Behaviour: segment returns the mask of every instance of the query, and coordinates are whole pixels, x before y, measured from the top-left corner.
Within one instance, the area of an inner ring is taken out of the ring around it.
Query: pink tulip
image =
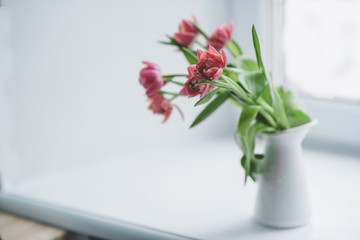
[[[231,21],[230,24],[230,29],[225,25],[220,25],[213,34],[209,37],[208,42],[208,46],[212,46],[219,51],[227,44],[227,42],[231,40],[232,39],[234,26],[233,25],[233,21]]]
[[[196,65],[192,65],[188,67],[188,69],[189,75],[187,76],[188,80],[185,84],[183,89],[179,92],[179,94],[191,97],[194,97],[200,94],[200,98],[203,98],[209,91],[215,87],[211,85],[207,84],[203,84],[196,86],[196,84],[202,81],[204,81],[204,79],[196,75],[195,72],[197,72],[196,67]]]
[[[192,45],[196,37],[199,32],[191,22],[187,20],[182,20],[181,24],[179,26],[179,32],[174,35],[175,40],[179,43],[183,45],[188,47]],[[198,23],[198,21],[195,16],[194,18],[193,16],[194,21]]]
[[[170,115],[172,111],[173,107],[174,107],[179,111],[182,118],[184,118],[181,110],[178,106],[174,105],[171,104],[169,100],[165,98],[162,94],[158,93],[156,95],[149,99],[151,103],[149,107],[149,109],[153,111],[153,113],[157,114],[161,114],[164,115],[163,123],[166,122]]]
[[[196,65],[196,69],[198,74],[199,74],[205,78],[213,81],[218,79],[222,76],[223,70],[226,67],[227,63],[227,57],[224,51],[225,50],[221,50],[221,56],[210,44],[208,52],[205,52],[199,49],[198,50],[197,52],[198,62]]]
[[[157,64],[145,61],[142,62],[148,66],[144,68],[140,71],[140,76],[139,80],[146,90],[146,95],[150,98],[156,95],[164,84],[164,82],[161,75],[160,68]]]

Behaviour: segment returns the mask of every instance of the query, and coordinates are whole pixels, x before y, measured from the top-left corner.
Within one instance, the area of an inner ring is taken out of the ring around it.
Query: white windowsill
[[[359,158],[305,149],[304,154],[308,176],[308,182],[313,204],[313,215],[312,222],[304,227],[288,230],[275,230],[260,226],[252,219],[257,185],[250,182],[244,187],[243,180],[243,171],[239,164],[240,153],[234,142],[226,140],[214,143],[199,143],[195,152],[194,146],[186,146],[176,153],[174,148],[165,148],[158,158],[149,158],[155,154],[152,150],[143,150],[121,159],[106,162],[100,165],[89,165],[85,168],[78,169],[24,183],[13,189],[3,189],[0,194],[0,208],[25,215],[37,214],[36,218],[59,226],[68,227],[66,220],[71,220],[71,230],[107,238],[118,238],[127,227],[127,222],[136,224],[137,228],[128,227],[128,231],[141,231],[143,226],[197,239],[352,239],[356,239],[360,234],[358,226],[360,219],[360,193],[358,189],[360,182],[360,163]],[[38,201],[48,204],[47,208],[41,209],[41,205],[30,205]],[[63,211],[69,213],[62,216],[61,221],[55,217]],[[105,225],[103,227],[91,228],[91,224]],[[52,208],[56,209],[53,215],[49,214]],[[13,199],[22,199],[17,204]],[[103,219],[111,219],[111,224]],[[92,222],[87,222],[90,218]]]

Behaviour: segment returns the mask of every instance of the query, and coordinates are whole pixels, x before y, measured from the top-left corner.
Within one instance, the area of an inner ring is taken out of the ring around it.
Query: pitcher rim
[[[312,126],[317,125],[319,123],[317,119],[311,119],[311,121],[302,125],[295,127],[280,131],[272,133],[262,133],[265,135],[280,135],[290,133],[301,131],[310,128]]]

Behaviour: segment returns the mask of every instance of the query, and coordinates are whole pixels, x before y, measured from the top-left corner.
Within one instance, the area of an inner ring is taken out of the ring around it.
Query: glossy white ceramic
[[[317,121],[313,119],[310,123],[278,133],[264,135],[266,139],[265,162],[265,167],[263,173],[256,179],[259,185],[255,211],[255,219],[260,223],[269,227],[282,228],[290,228],[302,226],[309,222],[311,215],[311,206],[309,198],[308,189],[302,156],[302,142],[311,126],[315,125]]]

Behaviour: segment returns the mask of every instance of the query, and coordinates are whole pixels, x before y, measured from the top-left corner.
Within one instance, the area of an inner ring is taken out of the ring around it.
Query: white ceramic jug
[[[265,163],[264,171],[256,178],[259,186],[255,210],[255,219],[260,223],[269,227],[282,228],[290,228],[302,226],[309,222],[311,215],[311,206],[308,192],[308,188],[304,168],[304,163],[302,157],[302,142],[308,132],[310,127],[318,122],[314,120],[307,124],[274,134],[270,134],[264,135],[267,143],[265,153]]]

